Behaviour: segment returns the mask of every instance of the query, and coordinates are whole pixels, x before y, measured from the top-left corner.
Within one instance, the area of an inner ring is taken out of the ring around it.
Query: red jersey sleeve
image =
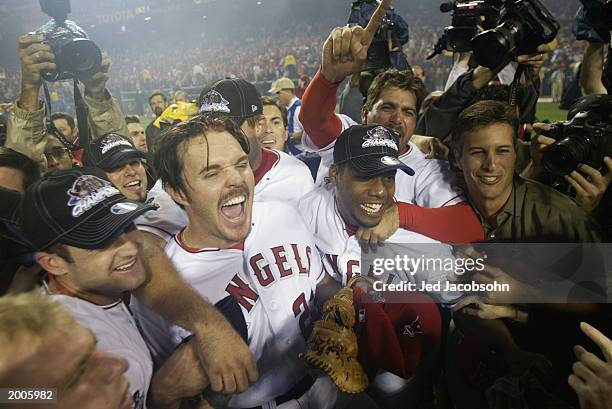
[[[409,230],[422,234],[445,243],[456,244],[470,243],[484,240],[484,229],[475,213],[468,202],[464,202],[454,205],[438,208],[425,208],[409,203],[397,202],[400,218],[400,227]]]

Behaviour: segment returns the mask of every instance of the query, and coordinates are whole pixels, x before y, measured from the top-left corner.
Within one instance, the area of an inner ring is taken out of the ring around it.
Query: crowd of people
[[[135,42],[121,47],[111,46],[104,50],[111,58],[113,75],[108,87],[119,99],[123,109],[128,113],[142,115],[148,94],[159,89],[168,92],[186,89],[196,97],[198,87],[215,79],[230,77],[244,78],[255,83],[261,91],[266,90],[274,79],[287,75],[297,82],[303,75],[311,79],[320,63],[320,47],[327,34],[326,30],[329,25],[319,23],[311,24],[300,23],[284,28],[260,29],[247,32],[246,39],[203,38],[200,46],[187,42],[175,42],[169,37],[153,45],[147,42]],[[428,90],[444,90],[447,78],[454,62],[451,56],[446,55],[427,60],[443,31],[444,25],[450,25],[442,18],[451,16],[439,14],[435,8],[424,7],[414,11],[414,16],[424,16],[423,20],[407,15],[410,29],[410,40],[403,48],[410,64],[423,67],[425,71],[425,84]],[[569,2],[562,2],[551,6],[561,26],[557,47],[542,73],[542,96],[552,96],[552,85],[555,71],[561,70],[564,88],[569,87],[584,52],[585,41],[577,41],[570,31],[577,7]],[[4,79],[0,79],[0,94],[6,102],[15,100],[18,94],[19,74],[17,69],[4,68]],[[53,99],[61,111],[73,111],[72,84],[59,82],[51,85]],[[288,71],[286,64],[287,57],[295,59],[295,71]]]
[[[44,71],[56,68],[56,55],[41,35],[29,34],[18,37],[20,73],[7,73],[0,158],[0,387],[8,393],[8,408],[23,408],[27,401],[55,409],[303,408],[426,409],[521,408],[610,409],[612,404],[612,283],[609,244],[612,240],[612,44],[576,42],[566,30],[557,37],[557,49],[543,43],[501,68],[480,67],[469,54],[424,61],[440,31],[414,22],[405,50],[411,69],[385,69],[375,75],[361,70],[392,0],[382,0],[365,26],[300,26],[299,35],[265,34],[256,38],[186,49],[178,43],[165,51],[113,48],[95,73],[82,76],[83,89],[75,116],[64,98],[74,90],[69,83],[50,83],[50,108],[42,101]],[[538,80],[575,63],[582,67],[569,75],[577,89],[568,114],[573,123],[551,125],[535,111],[544,87]],[[608,41],[612,28],[594,16],[612,15],[611,3],[586,3],[584,24]],[[136,91],[154,120],[145,127],[121,97]],[[553,8],[564,27],[574,20],[566,3]]]

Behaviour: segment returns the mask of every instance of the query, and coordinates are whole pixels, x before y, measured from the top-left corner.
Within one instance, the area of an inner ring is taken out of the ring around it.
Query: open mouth
[[[123,274],[124,274],[132,270],[132,269],[135,265],[137,261],[137,259],[135,256],[131,261],[125,264],[118,266],[113,270]]]
[[[266,138],[261,141],[261,144],[265,147],[270,147],[274,146],[276,141],[275,138]]]
[[[478,176],[479,181],[483,184],[488,185],[494,185],[501,181],[502,180],[502,176]]]
[[[220,211],[224,218],[231,223],[237,224],[243,221],[245,214],[245,206],[247,198],[247,195],[241,194],[222,202],[221,206]]]
[[[380,213],[382,209],[383,205],[384,204],[378,203],[363,203],[359,205],[361,206],[360,207],[366,214],[371,215],[376,215]]]
[[[124,186],[123,187],[128,190],[131,191],[136,192],[140,191],[142,185],[140,180],[135,180],[124,184]]]

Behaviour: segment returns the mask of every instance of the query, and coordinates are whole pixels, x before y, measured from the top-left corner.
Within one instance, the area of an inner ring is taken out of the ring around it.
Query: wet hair
[[[515,148],[516,150],[517,136],[517,131],[519,123],[515,108],[507,103],[496,101],[487,100],[474,103],[462,111],[455,122],[451,143],[456,159],[460,156],[463,146],[464,136],[468,133],[476,131],[490,125],[501,123],[509,125],[513,131]]]
[[[239,143],[243,151],[248,154],[250,149],[248,141],[246,137],[238,125],[230,119],[208,114],[204,114],[195,117],[186,122],[183,122],[163,130],[158,143],[158,148],[155,153],[154,163],[155,169],[164,186],[168,186],[177,192],[187,196],[186,192],[183,169],[184,165],[183,159],[185,150],[179,147],[190,140],[200,136],[206,136],[207,131],[215,131],[217,132],[226,131],[232,135],[235,140]],[[209,152],[207,149],[207,155],[206,162],[208,165],[209,159]]]
[[[368,90],[367,97],[364,106],[368,111],[372,110],[374,105],[384,90],[390,87],[396,87],[402,90],[412,91],[416,98],[416,112],[418,113],[426,94],[425,86],[421,80],[415,76],[411,70],[400,71],[396,69],[389,69],[377,75],[372,82]]]

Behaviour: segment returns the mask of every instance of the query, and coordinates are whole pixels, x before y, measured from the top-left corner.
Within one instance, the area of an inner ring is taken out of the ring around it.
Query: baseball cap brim
[[[53,243],[50,243],[44,246],[48,247],[56,243],[60,243],[84,249],[97,249],[109,244],[121,235],[130,224],[138,217],[148,211],[157,209],[156,205],[135,202],[127,200],[122,195],[118,195],[111,207],[105,206],[94,212],[88,218],[83,220],[79,225],[65,232],[56,238]]]
[[[382,155],[369,155],[365,156],[353,158],[348,161],[358,174],[365,177],[374,177],[386,173],[398,170],[401,170],[410,176],[414,176],[414,170],[393,156]]]
[[[138,158],[141,159],[148,159],[145,153],[141,151],[132,149],[126,149],[117,152],[110,156],[99,162],[96,166],[103,170],[107,172],[111,171],[119,167],[129,160]]]

